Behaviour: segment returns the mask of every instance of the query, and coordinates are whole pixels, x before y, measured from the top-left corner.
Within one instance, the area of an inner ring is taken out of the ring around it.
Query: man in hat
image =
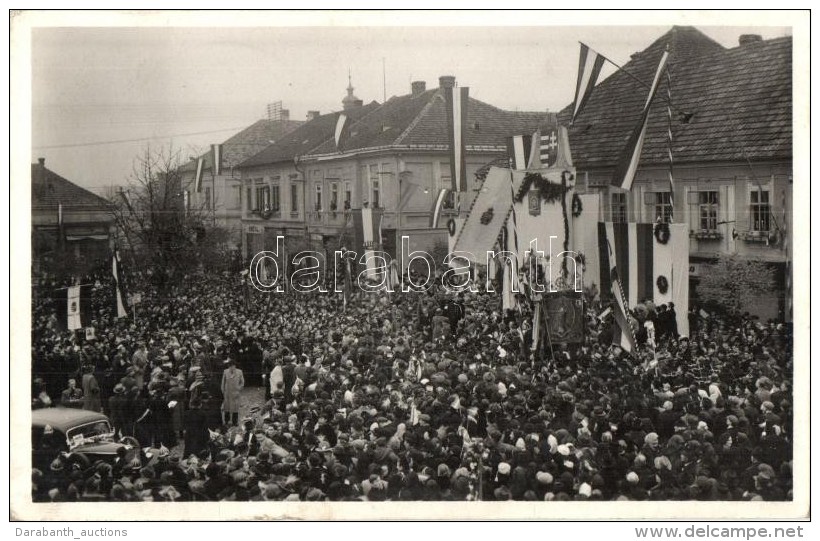
[[[108,401],[108,411],[113,429],[115,433],[119,433],[123,435],[127,435],[126,424],[128,413],[129,404],[125,395],[126,389],[122,383],[118,383],[114,386],[112,395]]]
[[[82,390],[84,397],[83,409],[92,411],[101,412],[102,408],[100,394],[100,387],[94,374],[94,365],[86,365],[83,370],[82,386]]]
[[[236,367],[236,362],[232,357],[227,360],[228,367],[223,372],[221,387],[222,395],[223,393],[222,414],[223,424],[237,425],[238,421],[240,402],[240,395],[241,391],[244,387],[244,377],[242,371]]]

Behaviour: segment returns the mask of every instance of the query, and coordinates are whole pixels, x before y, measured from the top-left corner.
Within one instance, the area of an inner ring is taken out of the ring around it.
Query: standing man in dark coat
[[[112,426],[114,432],[123,435],[127,435],[126,425],[128,416],[129,405],[128,400],[125,395],[126,391],[125,387],[122,383],[118,383],[114,386],[112,395],[108,401],[108,410]]]
[[[200,399],[196,398],[191,401],[189,409],[185,412],[184,423],[184,452],[187,457],[193,454],[198,456],[202,451],[206,450],[209,438],[208,424],[205,412],[202,409],[202,403]]]

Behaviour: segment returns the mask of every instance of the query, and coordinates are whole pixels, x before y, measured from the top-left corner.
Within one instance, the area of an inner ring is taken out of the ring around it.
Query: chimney
[[[762,36],[758,34],[744,34],[740,36],[738,41],[740,46],[745,46],[753,43],[762,42]]]
[[[439,86],[442,88],[451,88],[455,87],[455,83],[456,79],[455,76],[447,75],[439,77]]]
[[[307,118],[306,116],[307,121],[309,121],[313,120],[319,116],[320,116],[320,111],[316,110],[311,110],[307,112]]]
[[[285,122],[289,121],[289,110],[287,109],[283,109],[282,108],[281,113],[280,121]]]
[[[413,81],[411,84],[411,89],[412,95],[416,96],[421,94],[426,91],[426,81]]]
[[[41,168],[45,168],[45,158],[43,157],[39,157],[38,160],[39,165]]]

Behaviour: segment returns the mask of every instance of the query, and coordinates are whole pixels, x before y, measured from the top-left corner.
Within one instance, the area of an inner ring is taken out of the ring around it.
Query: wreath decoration
[[[494,209],[491,207],[483,213],[480,218],[481,225],[487,225],[493,220],[494,214]],[[449,221],[448,223],[448,230],[449,228]],[[453,226],[453,230],[456,228]]]
[[[665,276],[661,275],[657,277],[656,283],[658,290],[661,294],[666,294],[668,290],[669,286],[668,280]]]
[[[532,185],[539,190],[539,194],[544,201],[551,203],[561,200],[569,189],[564,181],[560,184],[551,182],[539,173],[526,173],[523,181],[514,199],[515,203],[520,203]]]
[[[454,236],[456,232],[456,224],[454,219],[450,218],[447,223],[447,227],[450,237]]]
[[[572,217],[579,217],[583,211],[583,207],[582,202],[578,194],[574,192],[572,200]]]
[[[655,225],[654,230],[654,235],[656,240],[661,244],[665,245],[668,243],[670,236],[670,232],[669,223],[662,222]]]

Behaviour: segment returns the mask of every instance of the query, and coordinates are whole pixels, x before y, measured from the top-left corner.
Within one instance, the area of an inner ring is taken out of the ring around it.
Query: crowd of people
[[[533,352],[529,309],[502,311],[498,293],[453,293],[435,287],[425,293],[400,294],[355,293],[346,303],[340,294],[259,293],[232,274],[191,276],[162,291],[145,286],[136,317],[114,318],[105,276],[93,277],[94,338],[58,328],[55,305],[44,295],[35,298],[33,313],[33,407],[78,407],[106,412],[118,436],[135,436],[142,449],[139,456],[83,465],[56,455],[47,468],[33,470],[33,501],[236,501],[581,500],[790,500],[792,496],[792,339],[790,325],[745,317],[695,316],[688,336],[679,336],[669,317],[670,307],[649,308],[641,317],[657,320],[656,346],[629,353],[611,345],[613,318],[598,319],[604,307],[590,294],[586,300],[585,343],[574,346],[544,345]],[[263,386],[258,403],[244,405],[240,399],[243,387]]]

